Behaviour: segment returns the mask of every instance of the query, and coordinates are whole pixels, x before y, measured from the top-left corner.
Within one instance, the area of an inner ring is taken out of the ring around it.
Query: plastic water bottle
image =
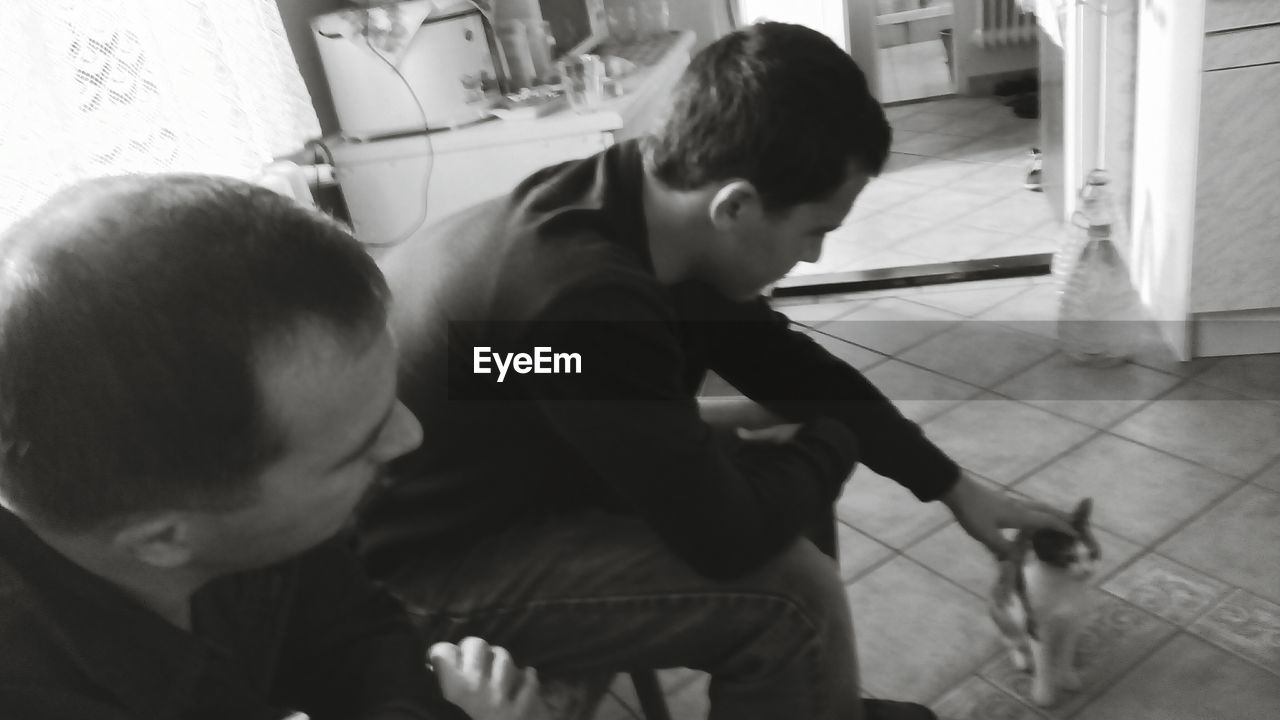
[[[1059,310],[1058,333],[1064,353],[1078,363],[1094,367],[1107,367],[1125,362],[1133,352],[1136,314],[1136,297],[1131,286],[1128,272],[1114,242],[1116,216],[1108,185],[1109,179],[1104,171],[1096,170],[1090,174],[1082,191],[1077,223],[1084,226],[1084,231],[1072,233],[1055,258],[1053,270],[1060,279],[1062,289]]]
[[[1072,225],[1084,230],[1094,225],[1112,225],[1112,214],[1109,201],[1109,175],[1104,170],[1094,170],[1086,177],[1086,183],[1079,196],[1080,200],[1079,207],[1072,219]],[[1089,237],[1086,232],[1069,232],[1059,246],[1051,261],[1051,273],[1060,292],[1064,291],[1073,267],[1084,249]]]

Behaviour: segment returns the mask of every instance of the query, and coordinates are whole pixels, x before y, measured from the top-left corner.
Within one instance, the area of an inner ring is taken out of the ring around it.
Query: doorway
[[[949,95],[955,92],[954,65],[952,42],[952,0],[876,0],[877,75],[879,80],[881,103],[893,103]]]

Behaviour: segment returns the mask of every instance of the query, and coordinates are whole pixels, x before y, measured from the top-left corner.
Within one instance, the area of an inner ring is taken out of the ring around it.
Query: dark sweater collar
[[[207,648],[199,638],[171,625],[127,596],[117,587],[75,564],[42,541],[17,517],[0,507],[0,556],[17,571],[50,625],[57,642],[64,647],[86,675],[142,717],[162,717],[193,691],[207,660]]]

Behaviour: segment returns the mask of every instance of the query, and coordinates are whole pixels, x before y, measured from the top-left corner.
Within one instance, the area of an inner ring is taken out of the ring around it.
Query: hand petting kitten
[[[1045,504],[1013,497],[978,482],[962,470],[960,477],[955,485],[942,499],[965,531],[988,548],[999,561],[1009,556],[1014,547],[1002,532],[1003,528],[1022,531],[1054,530],[1075,538],[1076,534],[1069,516]]]

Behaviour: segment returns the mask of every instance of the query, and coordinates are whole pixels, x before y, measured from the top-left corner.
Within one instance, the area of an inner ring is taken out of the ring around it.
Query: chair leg
[[[646,670],[629,673],[644,716],[646,720],[672,720],[655,670]]]

